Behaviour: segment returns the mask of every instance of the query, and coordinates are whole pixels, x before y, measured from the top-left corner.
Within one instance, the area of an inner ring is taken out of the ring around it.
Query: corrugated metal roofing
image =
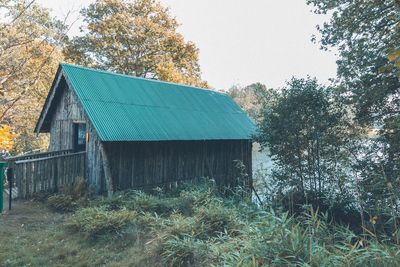
[[[212,140],[235,139],[250,139],[255,130],[255,126],[244,111],[228,96],[218,92],[182,85],[140,78],[109,72],[91,69],[68,64],[61,64],[62,71],[83,105],[83,107],[102,141],[150,141],[173,140]]]

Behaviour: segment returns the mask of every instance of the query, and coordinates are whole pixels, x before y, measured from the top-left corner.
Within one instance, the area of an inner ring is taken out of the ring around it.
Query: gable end
[[[66,80],[60,66],[57,71],[51,87],[46,99],[39,117],[35,127],[34,132],[38,134],[41,133],[46,133],[50,132],[51,122],[52,116],[54,112],[62,94],[62,89],[68,86]]]

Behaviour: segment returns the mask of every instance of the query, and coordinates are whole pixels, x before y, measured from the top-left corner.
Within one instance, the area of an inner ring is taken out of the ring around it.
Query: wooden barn
[[[50,133],[49,152],[11,158],[15,171],[16,182],[20,196],[25,197],[42,190],[53,190],[72,181],[77,176],[84,176],[93,190],[100,194],[131,188],[136,189],[170,186],[175,183],[206,177],[214,179],[219,185],[234,185],[238,176],[237,161],[241,161],[248,175],[247,183],[251,184],[252,138],[255,127],[244,111],[227,95],[215,91],[153,80],[140,78],[67,64],[60,64],[53,83],[35,128],[35,133]]]

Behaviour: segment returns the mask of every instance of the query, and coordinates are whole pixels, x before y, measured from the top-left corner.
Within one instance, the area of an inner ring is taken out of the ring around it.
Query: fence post
[[[7,170],[6,174],[8,183],[9,183],[9,210],[11,210],[12,194],[13,181],[14,171],[12,167],[8,167]]]
[[[3,167],[5,167],[7,163],[8,162],[0,162],[0,194],[1,192],[0,197],[1,197],[0,200],[0,213],[2,213],[3,209],[3,190],[4,192],[3,187],[3,176],[4,172]]]
[[[53,165],[54,163],[53,169],[54,167],[54,178],[53,176],[54,182],[54,191],[57,192],[58,192],[58,158],[56,158],[55,157]]]

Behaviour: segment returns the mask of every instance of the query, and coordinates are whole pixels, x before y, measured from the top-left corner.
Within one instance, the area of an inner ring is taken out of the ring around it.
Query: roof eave
[[[53,102],[55,93],[63,75],[62,74],[61,63],[58,67],[57,71],[49,92],[47,96],[41,112],[35,127],[34,132],[38,134],[48,132],[48,131],[43,130],[43,124],[48,114],[48,112]]]

